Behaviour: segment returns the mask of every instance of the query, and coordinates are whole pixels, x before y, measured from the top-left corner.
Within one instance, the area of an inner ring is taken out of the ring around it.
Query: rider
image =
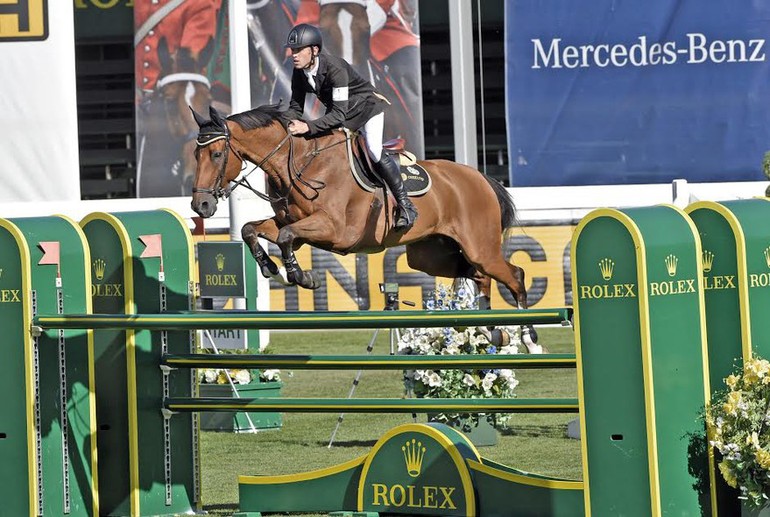
[[[384,111],[389,103],[383,96],[376,92],[372,84],[362,78],[344,59],[321,52],[322,46],[322,37],[319,29],[309,24],[299,24],[289,32],[286,47],[291,49],[295,69],[292,78],[292,97],[287,114],[289,132],[293,135],[314,135],[341,126],[360,131],[365,137],[367,150],[377,172],[383,179],[395,197],[398,207],[394,229],[405,232],[412,227],[417,216],[417,211],[408,196],[402,181],[399,165],[386,153],[382,152],[382,140],[384,120]],[[304,111],[306,93],[315,93],[326,109],[325,115],[312,121],[299,120]]]

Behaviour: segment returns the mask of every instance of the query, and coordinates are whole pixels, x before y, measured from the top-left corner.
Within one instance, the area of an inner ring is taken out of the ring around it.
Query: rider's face
[[[291,49],[293,64],[295,69],[304,69],[308,67],[311,63],[313,59],[313,47],[304,47],[300,49]]]

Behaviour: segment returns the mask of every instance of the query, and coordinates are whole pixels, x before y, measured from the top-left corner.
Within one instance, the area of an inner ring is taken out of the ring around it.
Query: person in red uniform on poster
[[[135,72],[137,111],[137,197],[184,195],[186,176],[184,158],[181,154],[188,139],[187,130],[193,122],[190,111],[178,108],[186,102],[197,109],[207,110],[211,100],[211,87],[206,72],[217,34],[217,17],[222,0],[136,0],[134,6],[135,34]],[[171,98],[172,93],[180,97],[175,104]]]
[[[420,47],[419,38],[413,29],[416,23],[417,8],[416,0],[376,0],[385,17],[384,24],[372,33],[370,40],[371,57],[381,68],[383,72],[382,81],[388,83],[393,94],[391,110],[386,114],[386,126],[391,134],[403,137],[409,148],[421,158],[424,154],[424,139],[422,131],[422,110],[420,61]]]
[[[405,140],[407,148],[412,151],[421,159],[424,155],[424,138],[422,132],[422,112],[419,37],[415,31],[417,12],[417,0],[301,0],[297,14],[297,23],[319,25],[329,52],[342,57],[346,48],[351,52],[351,64],[361,76],[369,80],[388,98],[392,105],[386,113],[384,134],[386,139],[400,137]],[[340,25],[349,25],[349,29],[342,30]],[[344,41],[347,34],[349,41]]]

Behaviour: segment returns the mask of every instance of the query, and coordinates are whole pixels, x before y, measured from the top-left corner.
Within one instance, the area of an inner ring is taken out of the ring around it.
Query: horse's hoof
[[[302,286],[308,289],[315,290],[321,287],[321,282],[317,274],[313,271],[305,271],[303,274],[303,280]]]
[[[522,329],[521,340],[526,347],[529,354],[540,354],[547,353],[547,349],[545,347],[538,344],[532,339],[531,334],[533,330],[531,327],[525,327]]]
[[[260,268],[262,275],[266,278],[270,278],[274,277],[279,274],[279,270],[276,264],[269,259],[265,264],[261,265]]]
[[[534,327],[535,326],[529,325],[527,327],[529,330],[529,335],[531,339],[534,343],[537,343],[539,338],[537,332]]]
[[[269,278],[276,281],[282,285],[287,286],[295,285],[295,282],[288,278],[285,268],[281,267],[282,268],[278,269],[275,275],[271,275]]]

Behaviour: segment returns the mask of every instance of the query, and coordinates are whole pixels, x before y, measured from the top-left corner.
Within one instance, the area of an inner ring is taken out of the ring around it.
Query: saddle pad
[[[431,184],[431,179],[426,169],[415,162],[414,155],[407,153],[406,155],[398,153],[394,158],[398,158],[402,180],[409,196],[414,197],[423,195],[430,190]],[[369,192],[373,192],[382,186],[382,181],[376,177],[355,158],[350,148],[350,140],[348,140],[348,155],[353,176],[361,188]]]

